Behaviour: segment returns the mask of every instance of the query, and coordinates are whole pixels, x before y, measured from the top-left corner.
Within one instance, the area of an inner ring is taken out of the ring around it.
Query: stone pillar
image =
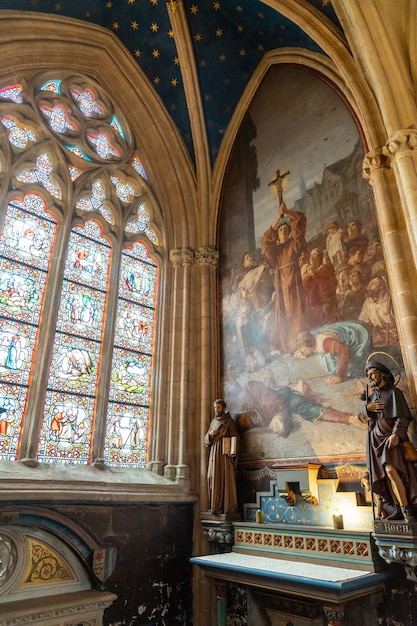
[[[164,469],[164,475],[171,480],[189,480],[189,468],[184,462],[184,452],[186,444],[187,429],[185,425],[188,377],[190,347],[188,343],[190,332],[190,295],[191,291],[190,276],[194,255],[192,251],[186,248],[171,249],[169,256],[173,268],[172,295],[172,320],[170,348],[171,360],[170,364],[169,387],[168,418],[167,463]]]
[[[404,201],[406,196],[414,201],[412,187],[414,177],[414,186],[417,185],[416,171],[412,169],[412,156],[397,157],[396,170],[401,169],[401,174],[395,174],[400,183],[397,188],[387,148],[380,148],[367,154],[364,160],[363,169],[364,177],[368,179],[373,188],[381,240],[384,251],[394,309],[410,386],[415,396],[417,388],[417,294],[414,287],[417,280],[416,260],[415,255],[417,251],[417,239],[414,235],[415,219],[417,212],[417,204],[413,207]],[[389,142],[391,152],[396,144]],[[404,180],[407,191],[401,186]]]
[[[200,272],[200,286],[201,290],[199,322],[200,324],[199,331],[201,342],[199,347],[201,372],[205,372],[201,379],[200,425],[199,440],[196,444],[196,449],[200,449],[202,459],[206,461],[201,463],[200,486],[200,502],[202,510],[208,510],[208,495],[206,475],[207,471],[207,450],[204,444],[204,437],[210,422],[213,402],[218,393],[219,377],[219,363],[218,328],[214,328],[213,320],[217,320],[219,316],[217,282],[217,268],[219,253],[213,247],[205,246],[196,251],[196,263]]]

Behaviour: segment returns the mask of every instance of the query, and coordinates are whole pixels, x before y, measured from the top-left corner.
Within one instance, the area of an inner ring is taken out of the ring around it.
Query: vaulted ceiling
[[[187,20],[187,38],[192,47],[196,65],[211,159],[215,160],[222,138],[236,106],[251,76],[265,53],[278,48],[301,48],[324,54],[317,44],[296,24],[260,0],[182,0]],[[177,42],[170,20],[170,13],[177,9],[177,0],[51,0],[0,0],[0,9],[57,14],[90,22],[112,31],[120,40],[142,69],[156,90],[177,127],[192,157],[193,153],[190,124]],[[316,15],[342,31],[330,0],[291,0],[310,9]]]

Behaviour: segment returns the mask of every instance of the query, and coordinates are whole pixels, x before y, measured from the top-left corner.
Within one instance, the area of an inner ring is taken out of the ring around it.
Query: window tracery
[[[0,238],[0,459],[12,461],[18,458],[20,441],[33,407],[29,389],[36,376],[44,377],[36,382],[43,391],[44,409],[39,428],[32,436],[39,439],[37,460],[48,463],[91,464],[96,432],[105,432],[104,439],[94,446],[109,465],[145,467],[151,402],[151,388],[158,271],[151,252],[158,242],[151,224],[152,208],[149,201],[144,202],[147,177],[125,120],[119,115],[99,85],[85,77],[64,75],[27,78],[20,83],[0,85],[0,152],[4,163],[1,192],[4,206]],[[52,315],[45,315],[51,304],[51,293],[59,296]],[[102,374],[102,362],[111,362],[110,377]],[[50,345],[39,345],[40,333],[50,338]],[[109,308],[116,313],[114,323],[106,323]],[[39,367],[41,358],[48,358],[48,367]],[[102,410],[97,412],[99,396]],[[120,275],[119,284],[113,279]]]

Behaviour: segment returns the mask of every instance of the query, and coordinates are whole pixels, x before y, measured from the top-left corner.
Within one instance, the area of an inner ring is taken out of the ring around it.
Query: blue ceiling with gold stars
[[[296,47],[318,52],[322,52],[315,42],[298,26],[259,0],[183,0],[195,57],[207,130],[211,160],[215,160],[222,138],[236,106],[251,76],[265,53],[279,47]],[[141,67],[160,96],[184,140],[191,155],[193,151],[187,107],[175,41],[170,23],[167,5],[171,0],[37,0],[0,0],[0,9],[32,11],[62,15],[94,23],[110,30],[117,36]],[[310,4],[340,29],[339,23],[329,0],[311,0]]]

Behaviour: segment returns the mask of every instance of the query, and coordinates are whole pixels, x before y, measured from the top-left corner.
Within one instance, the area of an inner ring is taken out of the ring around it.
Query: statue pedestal
[[[389,564],[396,563],[402,566],[406,573],[407,579],[417,584],[417,522],[394,521],[382,520],[374,520],[374,539],[380,556]]]
[[[230,550],[233,544],[234,532],[233,522],[240,519],[240,514],[225,514],[215,515],[209,512],[201,512],[201,521],[204,534],[207,535],[209,541],[217,544],[217,551],[225,552]]]

